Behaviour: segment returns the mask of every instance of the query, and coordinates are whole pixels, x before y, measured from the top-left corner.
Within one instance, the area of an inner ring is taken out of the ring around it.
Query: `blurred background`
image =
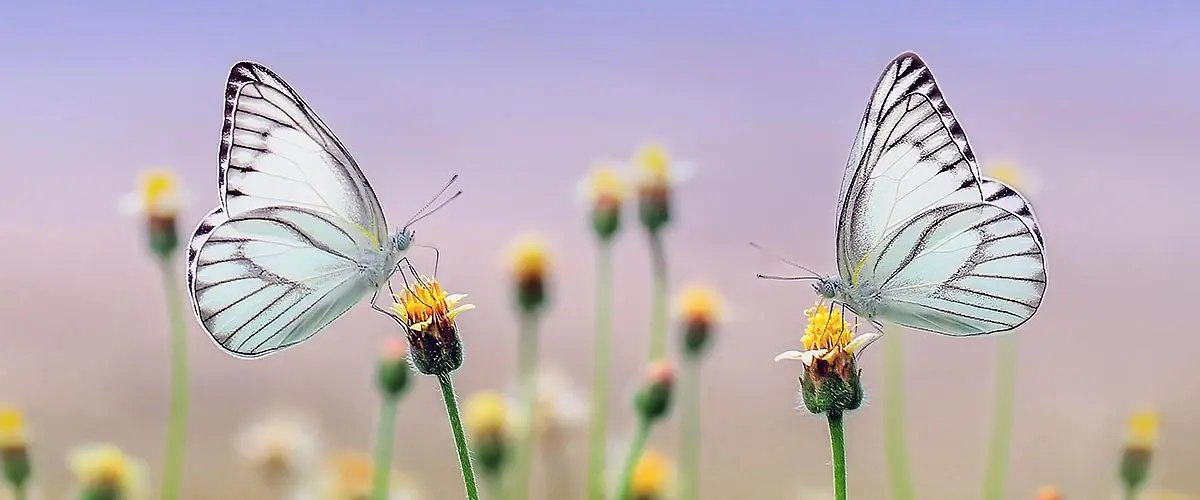
[[[758,281],[753,274],[780,270],[778,263],[747,246],[751,239],[820,271],[833,272],[834,207],[844,164],[870,90],[885,65],[901,50],[916,50],[931,66],[983,164],[1014,161],[1038,178],[1034,200],[1048,243],[1049,287],[1041,312],[1022,329],[1010,498],[1030,498],[1040,484],[1057,484],[1073,499],[1106,499],[1116,491],[1116,462],[1127,415],[1146,406],[1164,412],[1154,483],[1183,492],[1199,492],[1200,380],[1191,312],[1200,287],[1194,266],[1198,214],[1195,165],[1200,4],[1185,1],[1056,3],[872,2],[544,2],[338,3],[215,0],[199,3],[45,1],[5,5],[0,21],[0,159],[7,185],[0,202],[0,402],[24,409],[35,435],[34,460],[43,489],[57,496],[70,477],[63,456],[75,444],[110,440],[159,467],[168,405],[168,334],[159,275],[144,246],[141,222],[118,215],[117,200],[147,167],[177,170],[191,197],[179,228],[184,237],[216,202],[216,160],[225,78],[232,63],[246,58],[268,65],[293,84],[345,143],[371,180],[393,224],[406,220],[455,172],[465,195],[417,227],[419,241],[442,249],[439,278],[479,307],[460,318],[468,358],[457,377],[460,395],[481,389],[510,390],[516,350],[515,314],[501,249],[520,232],[537,231],[550,241],[554,260],[552,307],[543,327],[543,362],[561,368],[584,390],[589,385],[594,243],[576,185],[594,159],[624,160],[645,140],[660,140],[697,170],[676,192],[676,218],[666,239],[673,288],[699,281],[718,287],[730,312],[704,371],[703,498],[791,499],[801,487],[829,488],[829,457],[825,423],[795,408],[799,365],[771,362],[776,353],[797,347],[813,291],[805,284]],[[327,448],[370,451],[378,404],[372,380],[382,343],[396,326],[364,305],[303,346],[251,362],[221,353],[190,317],[193,391],[185,498],[198,500],[255,498],[254,480],[235,457],[234,433],[269,410],[294,409],[317,420]],[[905,331],[908,336],[909,438],[918,490],[924,500],[973,498],[979,492],[990,412],[994,338],[952,339]],[[649,315],[649,262],[645,236],[631,217],[617,244],[613,430],[616,439],[631,422],[628,399],[641,374]],[[434,380],[422,378],[400,407],[396,464],[422,481],[431,499],[462,496],[451,438]],[[879,405],[868,404],[847,421],[850,486],[856,498],[886,497]],[[880,385],[878,352],[862,357],[868,393]],[[653,444],[672,451],[676,425],[658,428]]]

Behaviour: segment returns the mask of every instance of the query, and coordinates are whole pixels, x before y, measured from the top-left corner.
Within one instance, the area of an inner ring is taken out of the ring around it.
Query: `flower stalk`
[[[381,404],[376,441],[372,485],[372,498],[386,499],[390,491],[389,482],[391,474],[391,462],[394,452],[394,434],[399,402],[408,389],[411,377],[411,369],[407,359],[405,341],[394,337],[385,344],[384,356],[379,365],[377,375],[377,386],[381,396]]]
[[[599,243],[596,264],[597,283],[596,287],[595,326],[593,354],[593,372],[588,439],[588,457],[587,496],[588,500],[603,500],[605,491],[604,474],[606,463],[606,455],[610,367],[611,363],[613,278],[612,271],[612,248],[611,241],[602,239]]]
[[[172,265],[173,261],[169,253],[161,256],[159,260],[162,276],[171,333],[171,397],[161,496],[162,500],[179,500],[182,484],[182,473],[187,436],[187,423],[189,408],[189,372],[186,330],[176,274]]]
[[[619,484],[614,496],[621,500],[635,500],[632,486],[635,473],[653,426],[662,420],[668,415],[671,408],[675,383],[674,367],[667,360],[660,360],[650,364],[646,377],[645,385],[638,391],[634,399],[634,405],[637,415],[637,427],[623,466]]]
[[[521,324],[519,336],[518,361],[518,376],[520,383],[520,423],[521,441],[517,453],[512,498],[517,499],[528,498],[532,474],[532,464],[537,444],[537,434],[534,423],[538,396],[537,378],[538,354],[538,317],[533,311],[521,314]]]
[[[479,500],[478,489],[464,430],[453,383],[450,372],[437,375],[450,426],[454,437],[467,499],[472,500]]]
[[[830,411],[827,415],[830,437],[834,482],[835,500],[847,500],[845,438],[843,414],[837,411]]]
[[[884,381],[883,410],[885,423],[884,436],[885,454],[890,482],[892,500],[915,500],[915,492],[909,462],[909,454],[907,446],[907,433],[904,387],[904,338],[898,331],[884,336]]]
[[[1005,489],[1010,456],[1016,387],[1017,344],[1015,335],[1006,335],[997,339],[994,395],[992,427],[988,447],[988,457],[985,473],[983,500],[1003,500],[1005,496]]]

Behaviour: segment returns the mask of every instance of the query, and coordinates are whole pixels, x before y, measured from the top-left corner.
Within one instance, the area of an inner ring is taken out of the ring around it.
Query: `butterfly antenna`
[[[417,216],[410,220],[406,225],[411,225],[435,213],[452,201],[459,197],[462,193],[461,190],[432,208]]]
[[[457,179],[459,175],[454,173],[447,183],[443,185],[431,199],[415,213],[413,217],[406,223],[406,226],[410,225],[430,214],[425,211],[444,194]],[[435,211],[442,206],[444,206],[444,202],[433,209]],[[451,199],[458,196],[462,191],[458,191]]]
[[[819,279],[820,274],[802,265],[784,257],[777,253],[769,250],[754,242],[748,243],[754,248],[784,263],[810,273],[812,275],[806,278]]]
[[[790,276],[768,275],[759,273],[755,276],[760,279],[780,281],[793,281],[814,280],[818,280],[821,278],[814,276]]]

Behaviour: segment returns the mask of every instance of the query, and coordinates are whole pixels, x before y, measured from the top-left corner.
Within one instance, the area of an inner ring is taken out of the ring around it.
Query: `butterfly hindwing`
[[[209,214],[198,228],[189,249],[189,290],[197,318],[214,340],[230,353],[243,357],[259,357],[306,340],[359,302],[374,286],[362,279],[358,261],[366,236],[325,213],[298,207],[259,207],[228,218],[220,209]]]
[[[268,68],[253,62],[239,62],[231,69],[227,85],[224,122],[219,157],[219,189],[224,212],[233,215],[264,206],[287,205],[301,207],[339,217],[360,227],[376,239],[377,244],[386,240],[387,226],[377,197],[361,171],[342,144],[294,89]]]
[[[1031,317],[1040,305],[1046,284],[1045,264],[1041,244],[1020,216],[994,204],[983,202],[966,202],[942,205],[923,212],[887,236],[877,256],[867,259],[863,272],[871,276],[873,286],[878,288],[881,300],[876,316],[898,325],[954,336],[978,335],[1005,331],[1017,327]]]

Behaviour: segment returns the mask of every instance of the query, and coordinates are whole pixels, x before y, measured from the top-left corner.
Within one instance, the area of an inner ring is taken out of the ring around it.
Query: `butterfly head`
[[[818,278],[812,285],[815,291],[821,296],[826,299],[832,299],[836,298],[842,288],[842,283],[839,277],[834,276]]]
[[[403,252],[408,250],[412,243],[415,237],[415,231],[407,226],[406,226],[393,233],[390,237],[390,244],[392,249]]]

